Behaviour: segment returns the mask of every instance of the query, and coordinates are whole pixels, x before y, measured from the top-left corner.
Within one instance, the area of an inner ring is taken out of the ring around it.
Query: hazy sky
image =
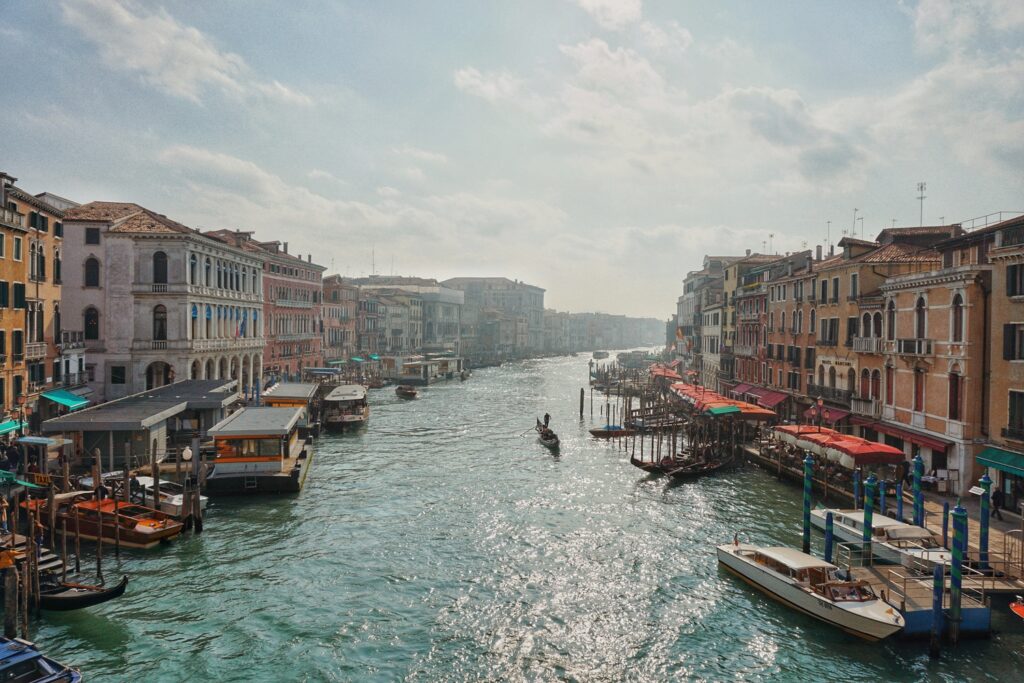
[[[855,206],[869,238],[884,226],[918,224],[917,181],[926,181],[925,223],[952,222],[1001,210],[1024,210],[1024,3],[1019,0],[934,0],[895,2],[687,2],[678,0],[248,1],[6,0],[0,16],[1,104],[5,117],[0,164],[32,192],[48,190],[76,200],[131,200],[195,227],[252,229],[263,239],[280,239],[343,275],[367,275],[374,249],[378,270],[426,276],[505,275],[545,287],[550,307],[668,317],[686,271],[698,268],[703,253],[736,254],[770,239],[779,252],[824,241],[828,219],[835,240],[852,227]]]

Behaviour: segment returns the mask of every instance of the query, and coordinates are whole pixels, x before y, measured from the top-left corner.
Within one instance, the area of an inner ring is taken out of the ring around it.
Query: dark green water
[[[122,553],[122,569],[133,578],[125,598],[77,613],[45,616],[32,636],[56,658],[81,666],[89,681],[193,681],[734,680],[824,681],[1017,680],[1024,669],[1024,627],[999,603],[993,640],[962,644],[954,654],[934,663],[922,643],[865,644],[778,605],[718,569],[713,545],[731,540],[734,530],[747,529],[752,541],[799,545],[800,490],[753,469],[676,486],[643,474],[609,444],[592,441],[576,418],[579,387],[587,381],[586,359],[581,356],[480,370],[468,382],[429,387],[416,402],[400,402],[389,388],[372,392],[371,427],[363,434],[321,438],[307,487],[299,496],[211,502],[206,532],[152,552]],[[547,409],[563,441],[562,457],[554,460],[526,431]],[[106,556],[108,578],[116,574],[116,562]]]

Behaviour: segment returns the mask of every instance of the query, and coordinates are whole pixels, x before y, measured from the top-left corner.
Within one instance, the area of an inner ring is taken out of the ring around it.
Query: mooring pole
[[[903,522],[903,507],[904,503],[903,498],[903,484],[901,482],[896,484],[896,513],[897,519],[901,522]]]
[[[950,504],[947,500],[943,505],[942,527],[943,547],[950,548],[949,537]]]
[[[877,486],[877,480],[874,474],[870,474],[865,485],[865,501],[863,513],[863,529],[862,540],[868,564],[872,564],[873,556],[872,548],[873,522],[873,513],[875,493]]]
[[[803,503],[803,520],[802,549],[805,554],[810,552],[811,526],[811,506],[814,460],[809,453],[804,460]]]
[[[924,469],[924,465],[922,457],[918,454],[914,459],[913,464],[913,486],[914,508],[914,525],[923,526],[924,522],[924,508],[922,488],[922,480]]]
[[[834,539],[834,524],[833,513],[830,511],[826,513],[825,527],[824,554],[824,560],[829,563],[832,563]]]
[[[963,566],[967,519],[967,513],[958,500],[957,505],[952,512],[953,524],[953,537],[949,616],[950,620],[950,641],[956,646],[959,636],[959,630],[961,618],[962,584],[962,570]]]
[[[853,508],[857,510],[860,506],[860,501],[861,497],[860,493],[861,489],[861,472],[859,469],[855,469],[853,473]]]
[[[980,513],[979,552],[979,568],[983,571],[988,569],[989,532],[990,518],[990,492],[992,481],[986,472],[979,481],[979,483],[983,490],[980,499]]]
[[[940,563],[934,566],[933,571],[932,604],[932,618],[929,654],[931,658],[937,658],[940,654],[940,644],[943,627],[943,612],[942,608],[944,588],[944,580],[943,565]]]
[[[579,416],[582,421],[584,414],[585,394],[585,390],[581,386],[580,390],[579,407]]]

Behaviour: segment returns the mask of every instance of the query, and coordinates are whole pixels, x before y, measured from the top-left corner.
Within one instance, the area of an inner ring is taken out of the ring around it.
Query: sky
[[[31,192],[50,191],[77,201],[132,201],[196,228],[253,230],[258,239],[289,241],[290,253],[307,254],[333,272],[356,277],[375,272],[435,277],[502,275],[545,287],[548,307],[668,318],[687,272],[700,269],[703,256],[795,251],[854,233],[871,239],[883,227],[920,224],[917,184],[925,181],[924,224],[954,223],[999,211],[1024,210],[1024,2],[1013,0],[830,1],[540,0],[393,1],[135,0],[5,0],[0,31],[0,106],[6,121],[0,141],[0,167]]]

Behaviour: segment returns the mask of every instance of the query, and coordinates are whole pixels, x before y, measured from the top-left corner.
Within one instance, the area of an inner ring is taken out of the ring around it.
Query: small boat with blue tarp
[[[21,683],[78,683],[83,680],[78,670],[58,662],[42,654],[34,643],[25,640],[0,637],[0,680]]]

